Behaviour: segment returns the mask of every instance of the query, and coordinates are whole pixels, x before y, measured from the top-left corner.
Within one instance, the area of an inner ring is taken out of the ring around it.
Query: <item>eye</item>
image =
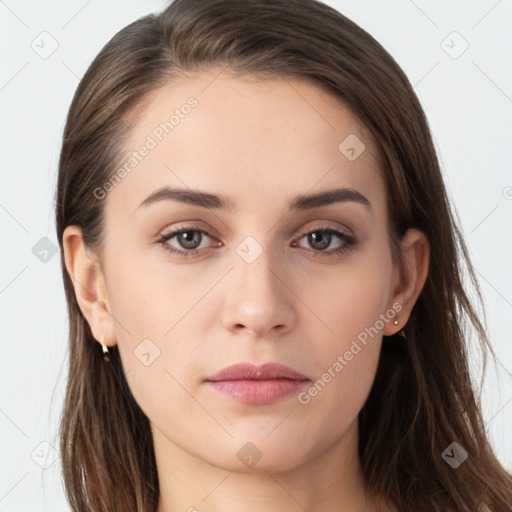
[[[205,236],[211,238],[205,230],[192,226],[188,227],[174,227],[170,228],[170,233],[165,233],[158,239],[157,243],[160,243],[166,251],[183,256],[192,256],[204,250],[204,248],[199,248]],[[168,242],[175,238],[181,248],[171,247]]]
[[[193,256],[201,252],[210,251],[213,247],[200,247],[205,238],[211,238],[207,231],[195,226],[180,226],[170,228],[168,233],[163,233],[157,241],[167,251],[175,255],[186,257]],[[304,233],[297,239],[300,240],[306,237],[308,243],[312,248],[312,252],[315,256],[326,257],[340,256],[352,248],[356,242],[355,238],[347,234],[340,230],[329,227],[319,227],[315,229]],[[341,245],[328,251],[326,250],[334,241],[338,241]],[[174,239],[178,247],[170,245],[168,242]],[[298,246],[295,240],[292,245],[294,247]],[[216,245],[222,245],[219,241]]]
[[[329,227],[320,227],[302,234],[299,240],[306,238],[308,243],[318,255],[329,257],[343,254],[352,248],[356,242],[355,238],[347,234],[340,230]],[[324,250],[331,245],[333,241],[337,241],[342,244],[340,246],[329,251]]]

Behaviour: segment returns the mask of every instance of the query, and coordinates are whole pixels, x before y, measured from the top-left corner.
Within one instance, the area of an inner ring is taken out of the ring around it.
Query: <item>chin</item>
[[[271,441],[262,436],[260,440],[248,437],[243,441],[234,441],[231,447],[225,447],[222,453],[213,454],[210,450],[208,454],[208,462],[224,470],[239,473],[279,473],[295,469],[314,457],[314,453],[309,452],[301,441],[290,443],[290,439],[277,438]]]

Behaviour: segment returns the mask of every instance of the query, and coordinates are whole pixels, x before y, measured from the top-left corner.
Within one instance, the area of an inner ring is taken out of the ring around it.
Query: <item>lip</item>
[[[280,363],[272,362],[260,365],[249,363],[239,363],[225,368],[216,374],[206,378],[205,382],[213,389],[243,403],[258,405],[274,403],[300,390],[310,381],[306,376]]]

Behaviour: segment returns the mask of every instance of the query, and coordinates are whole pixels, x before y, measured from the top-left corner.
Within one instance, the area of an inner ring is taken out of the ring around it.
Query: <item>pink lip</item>
[[[305,376],[287,366],[277,363],[268,363],[261,365],[255,365],[251,363],[242,363],[229,366],[216,374],[205,379],[209,386],[218,391],[225,394],[238,401],[250,404],[268,404],[276,402],[301,389],[310,380]]]

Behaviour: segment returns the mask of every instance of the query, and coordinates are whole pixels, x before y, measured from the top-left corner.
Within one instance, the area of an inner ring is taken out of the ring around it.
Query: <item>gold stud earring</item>
[[[98,342],[102,345],[102,346],[104,361],[106,362],[110,362],[109,352],[108,348],[104,343],[104,335],[101,336],[101,341]]]
[[[396,333],[394,334],[399,334],[397,335],[407,340],[407,338],[402,328]],[[396,319],[393,321],[393,325],[398,325],[399,323],[398,319]]]

